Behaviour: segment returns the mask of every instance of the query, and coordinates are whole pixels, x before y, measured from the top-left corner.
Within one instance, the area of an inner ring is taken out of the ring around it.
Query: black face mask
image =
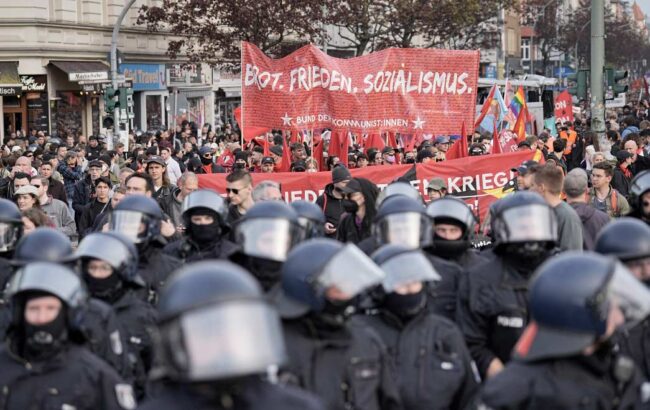
[[[343,208],[345,212],[353,214],[357,212],[359,208],[359,205],[354,201],[347,199],[345,199],[341,201],[342,208]]]
[[[531,243],[509,244],[500,248],[501,253],[510,264],[521,273],[525,273],[529,276],[550,256],[550,252],[547,247],[546,244],[537,242],[529,242]]]
[[[246,256],[244,263],[245,267],[251,272],[261,285],[265,292],[270,290],[275,285],[280,282],[283,263],[256,257]]]
[[[122,281],[118,274],[115,272],[106,278],[100,279],[94,277],[88,273],[84,273],[83,278],[87,286],[89,291],[93,297],[100,299],[109,303],[111,303],[118,299],[121,295],[123,286]]]
[[[212,162],[212,158],[207,158],[201,157],[201,161],[203,165],[210,165]]]
[[[404,162],[404,163],[409,164],[414,164],[416,162],[415,158],[406,158]]]
[[[52,321],[43,325],[34,325],[24,322],[24,338],[23,353],[26,359],[36,361],[48,359],[60,351],[67,338],[66,309],[62,308],[56,318]]]
[[[426,304],[426,295],[424,287],[420,292],[413,294],[401,295],[394,292],[386,295],[383,303],[384,307],[392,313],[404,320],[407,320],[414,317],[423,310]]]
[[[216,242],[220,239],[222,231],[220,226],[218,222],[213,222],[212,224],[204,225],[198,225],[190,223],[187,229],[187,234],[194,240],[200,243],[212,243]]]
[[[469,241],[465,240],[447,240],[442,238],[437,235],[434,235],[433,245],[431,248],[431,253],[444,259],[456,259],[461,256],[469,249],[470,245]]]

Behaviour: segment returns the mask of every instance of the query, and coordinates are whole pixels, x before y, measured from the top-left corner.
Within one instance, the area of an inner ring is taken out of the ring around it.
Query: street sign
[[[73,73],[69,73],[69,80],[76,82],[80,81],[101,80],[108,80],[109,76],[107,71],[102,71],[100,72],[91,72]]]
[[[627,94],[623,93],[618,95],[619,96],[615,98],[610,100],[606,100],[605,102],[606,108],[620,108],[625,106],[626,104],[626,95]]]

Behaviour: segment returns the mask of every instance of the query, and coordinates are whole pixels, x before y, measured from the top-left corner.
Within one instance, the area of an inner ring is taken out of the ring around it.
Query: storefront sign
[[[13,96],[20,95],[21,93],[21,87],[16,87],[0,86],[0,96]]]
[[[73,73],[69,73],[69,81],[73,81],[78,82],[78,81],[99,80],[108,80],[109,78],[108,71],[103,71],[99,72],[91,72]]]
[[[132,79],[133,89],[134,91],[157,90],[164,90],[167,88],[166,81],[165,66],[161,64],[122,64],[120,67],[120,71],[124,76],[124,77]]]
[[[46,76],[28,76],[24,75],[20,77],[22,85],[22,91],[39,91],[41,92],[46,91]]]
[[[169,85],[174,86],[183,85],[202,84],[204,83],[201,65],[191,64],[192,65],[172,64],[168,64],[167,67],[169,74]]]

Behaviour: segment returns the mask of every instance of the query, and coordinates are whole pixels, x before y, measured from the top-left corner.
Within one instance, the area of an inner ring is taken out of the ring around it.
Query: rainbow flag
[[[509,108],[517,118],[519,114],[523,107],[527,108],[527,106],[524,91],[522,86],[520,86],[517,91],[513,97],[512,101],[510,103]]]

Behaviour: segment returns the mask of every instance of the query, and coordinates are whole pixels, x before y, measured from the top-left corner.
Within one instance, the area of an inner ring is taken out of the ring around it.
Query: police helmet
[[[524,332],[515,348],[515,355],[524,360],[530,361],[571,356],[579,354],[587,347],[608,336],[607,332],[610,309],[619,308],[626,321],[634,323],[645,318],[650,311],[650,291],[644,286],[618,261],[592,252],[566,252],[549,260],[538,269],[531,282],[529,296],[529,309],[532,321]]]
[[[325,292],[333,286],[351,299],[370,287],[381,284],[385,275],[378,266],[355,245],[342,243],[328,238],[318,238],[305,241],[298,245],[290,252],[282,269],[282,290],[276,300],[276,304],[281,316],[285,318],[295,318],[300,317],[310,312],[320,313],[326,305]],[[350,269],[354,269],[354,274],[350,274]]]
[[[9,200],[1,198],[0,201],[0,252],[6,252],[14,249],[17,242],[23,234],[23,227],[22,216],[20,211],[15,203]]]
[[[527,191],[517,191],[493,203],[490,209],[491,225],[490,233],[497,247],[506,244],[543,243],[549,246],[554,245],[558,239],[558,228],[555,213],[539,194]]]
[[[371,255],[372,260],[384,271],[385,275],[382,285],[386,293],[394,292],[398,287],[415,282],[426,282],[439,281],[441,278],[433,266],[420,250],[414,249],[398,244],[388,244],[382,246]]]
[[[159,356],[166,373],[171,379],[183,382],[200,382],[224,380],[265,373],[269,367],[280,365],[285,362],[286,356],[280,321],[277,313],[268,303],[255,279],[244,269],[229,262],[213,260],[191,264],[175,273],[162,290],[158,304],[159,320],[159,333],[156,338]]]
[[[234,228],[235,242],[241,245],[243,254],[253,257],[279,262],[284,262],[289,251],[300,239],[300,226],[298,214],[292,207],[282,201],[265,201],[257,203],[249,209],[242,219],[238,221]]]
[[[301,200],[292,202],[290,206],[297,212],[300,225],[302,228],[304,235],[304,239],[316,238],[324,236],[324,224],[327,222],[324,214],[320,207],[313,203],[308,201]]]
[[[650,191],[650,170],[645,170],[634,177],[632,181],[630,186],[628,199],[631,206],[635,209],[641,211],[643,210],[642,199],[644,194]]]
[[[182,215],[185,220],[186,227],[190,225],[190,217],[194,214],[201,214],[207,212],[215,216],[222,227],[226,227],[226,220],[228,212],[228,207],[223,197],[214,191],[206,189],[201,189],[191,193],[184,198],[182,205]]]
[[[21,266],[33,262],[47,262],[62,263],[69,262],[73,254],[72,246],[69,238],[61,232],[56,229],[47,227],[39,227],[28,235],[22,237],[16,246],[13,259],[12,264],[16,266]]]
[[[109,264],[113,269],[114,273],[119,275],[123,280],[131,282],[140,283],[140,280],[136,280],[138,265],[138,254],[137,250],[131,241],[122,234],[115,232],[99,232],[92,233],[83,238],[75,252],[74,256],[82,263],[82,273],[85,273],[86,268],[85,263],[90,259],[94,259],[103,261]]]
[[[397,181],[391,183],[384,188],[379,194],[376,201],[375,205],[378,210],[382,203],[386,198],[396,195],[403,195],[423,203],[422,197],[418,191],[410,184],[406,182],[401,181]]]
[[[160,234],[161,222],[163,218],[163,214],[157,202],[153,199],[143,195],[131,195],[124,198],[116,207],[113,211],[111,216],[109,225],[111,231],[119,232],[137,244],[147,242]]]
[[[636,219],[624,217],[611,222],[602,229],[597,237],[595,247],[595,251],[602,254],[614,256],[623,262],[650,257],[650,227],[646,224]]]
[[[394,195],[384,200],[378,210],[374,220],[373,232],[377,242],[381,245],[390,243],[407,245],[413,249],[429,245],[431,241],[431,226],[425,213],[425,209],[421,201],[416,200],[410,197],[402,195]]]

